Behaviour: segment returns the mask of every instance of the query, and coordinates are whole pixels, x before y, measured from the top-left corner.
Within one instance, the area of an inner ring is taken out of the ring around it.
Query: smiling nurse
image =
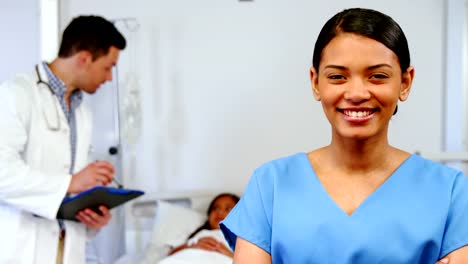
[[[410,56],[407,40],[401,28],[391,17],[374,10],[354,8],[345,10],[335,15],[324,25],[316,41],[310,73],[314,98],[321,102],[325,114],[331,126],[331,142],[328,146],[306,153],[300,153],[266,163],[255,171],[240,201],[221,224],[221,228],[231,247],[235,248],[234,263],[348,263],[352,264],[385,263],[435,263],[443,259],[443,263],[468,263],[468,181],[462,173],[391,146],[388,141],[388,129],[390,120],[397,111],[397,104],[408,99],[415,70],[410,64]]]

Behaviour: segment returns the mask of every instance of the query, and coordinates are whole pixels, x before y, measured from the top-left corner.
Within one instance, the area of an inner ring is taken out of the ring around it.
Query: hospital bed
[[[187,238],[194,230],[205,222],[207,218],[207,209],[212,199],[223,191],[201,190],[203,191],[169,192],[163,192],[145,195],[132,201],[125,209],[125,227],[125,241],[126,253],[117,260],[114,264],[137,264],[156,263],[166,256],[171,247],[179,245],[185,242]]]

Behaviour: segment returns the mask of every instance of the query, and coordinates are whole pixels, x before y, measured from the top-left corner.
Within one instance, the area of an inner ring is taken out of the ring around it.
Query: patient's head
[[[208,211],[208,222],[211,229],[219,229],[219,223],[227,216],[230,211],[236,204],[239,200],[239,197],[236,195],[228,193],[222,193],[215,197],[210,204]]]
[[[236,204],[240,199],[237,195],[229,193],[221,193],[214,198],[209,205],[207,213],[208,217],[207,221],[201,226],[194,231],[188,238],[189,239],[202,230],[208,230],[219,229],[219,223],[227,216],[230,211]]]

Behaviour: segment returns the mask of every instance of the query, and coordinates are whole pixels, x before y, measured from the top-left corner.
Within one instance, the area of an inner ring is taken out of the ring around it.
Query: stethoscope
[[[50,112],[50,108],[47,104],[43,104],[42,111],[47,124],[48,129],[52,131],[58,131],[61,129],[60,122],[59,110],[57,106],[56,102],[54,102],[55,96],[55,94],[49,83],[46,82],[42,79],[40,74],[38,65],[36,65],[35,68],[36,73],[37,77],[38,80],[36,84],[39,89],[41,87],[39,86],[44,86],[50,91],[51,95],[50,97],[52,101],[51,102],[55,107],[55,121],[52,121],[53,117],[50,116],[53,115],[48,112]]]

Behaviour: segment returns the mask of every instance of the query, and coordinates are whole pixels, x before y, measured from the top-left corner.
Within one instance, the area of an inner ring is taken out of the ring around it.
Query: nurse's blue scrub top
[[[332,200],[318,179],[305,152],[266,163],[255,171],[240,201],[221,224],[221,229],[233,250],[237,235],[263,249],[271,255],[274,264],[281,263],[340,263],[366,264],[375,263],[428,263],[432,264],[452,251],[468,244],[468,181],[461,172],[422,158],[416,155],[411,156],[376,190],[349,216]]]

